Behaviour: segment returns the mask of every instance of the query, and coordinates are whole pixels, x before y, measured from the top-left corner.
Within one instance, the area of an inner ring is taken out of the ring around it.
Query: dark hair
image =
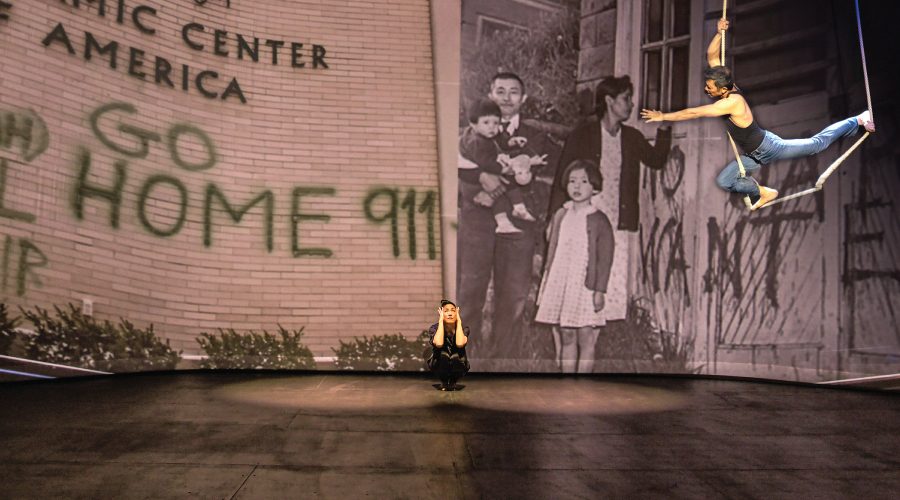
[[[503,79],[507,79],[516,80],[520,84],[523,94],[525,93],[525,85],[522,79],[516,73],[508,72],[501,72],[494,75],[491,79],[490,84],[492,89],[497,80]]]
[[[565,191],[572,173],[577,170],[584,170],[586,173],[589,181],[593,188],[598,191],[602,191],[603,187],[603,180],[599,170],[596,164],[590,160],[576,159],[566,166],[562,174],[563,190]]]
[[[501,117],[501,110],[498,104],[486,98],[482,98],[477,100],[471,105],[467,116],[470,123],[477,123],[480,118],[486,116],[492,116]]]
[[[455,307],[457,307],[455,303],[451,301],[446,299],[442,299],[440,303],[440,308],[443,309],[447,304],[452,305]]]
[[[606,77],[599,83],[595,90],[595,111],[598,117],[602,118],[607,112],[606,96],[610,96],[614,98],[628,91],[633,92],[633,85],[628,74],[620,77]]]
[[[726,66],[715,66],[714,67],[710,67],[704,70],[703,75],[705,80],[712,80],[717,88],[724,89],[731,89],[734,84],[731,72]]]

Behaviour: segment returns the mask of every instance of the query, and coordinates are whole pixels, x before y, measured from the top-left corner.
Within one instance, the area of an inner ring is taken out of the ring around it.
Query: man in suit
[[[461,160],[459,191],[459,222],[457,250],[457,294],[460,307],[470,311],[468,325],[475,334],[482,333],[482,313],[486,299],[486,292],[492,276],[494,281],[494,311],[489,345],[502,348],[502,340],[522,326],[524,308],[532,282],[533,261],[538,240],[546,223],[546,211],[532,214],[536,220],[514,219],[514,224],[521,231],[512,233],[495,233],[495,223],[491,208],[475,202],[475,198],[482,190],[493,193],[503,192],[504,186],[501,176],[483,172],[478,172]],[[533,180],[527,186],[520,186],[524,195],[530,197],[535,206],[546,207],[549,202],[549,185],[556,167],[556,147],[544,132],[524,122],[519,110],[527,99],[524,81],[515,73],[498,73],[492,78],[488,97],[501,108],[501,130],[496,141],[507,141],[512,137],[524,137],[529,156],[543,156],[546,164],[533,167]]]

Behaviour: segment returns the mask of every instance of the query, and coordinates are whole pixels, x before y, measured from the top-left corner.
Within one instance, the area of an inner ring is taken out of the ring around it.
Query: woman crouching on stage
[[[466,354],[465,347],[468,341],[469,329],[463,326],[457,306],[451,301],[443,299],[440,306],[438,322],[430,327],[429,332],[431,339],[431,345],[426,351],[425,361],[428,368],[437,375],[441,382],[440,390],[445,391],[457,390],[456,382],[468,372],[470,367]]]

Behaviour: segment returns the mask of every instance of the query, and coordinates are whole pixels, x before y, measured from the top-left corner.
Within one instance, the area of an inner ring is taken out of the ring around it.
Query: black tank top
[[[754,119],[748,127],[744,128],[739,127],[732,122],[727,115],[722,117],[725,121],[726,127],[737,145],[746,155],[757,149],[764,139],[765,132]]]

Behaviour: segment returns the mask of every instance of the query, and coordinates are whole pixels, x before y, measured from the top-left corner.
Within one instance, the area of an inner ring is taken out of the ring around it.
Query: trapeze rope
[[[727,134],[738,164],[740,178],[746,178],[746,171],[741,159],[735,143],[729,131]],[[720,65],[725,66],[725,29],[720,30]],[[727,6],[727,0],[723,0],[722,20],[726,20]],[[748,210],[752,205],[752,203],[749,196],[744,196],[744,202]]]
[[[870,134],[867,130],[862,137],[856,141],[854,145],[850,148],[830,165],[819,177],[814,187],[785,197],[777,198],[759,208],[770,206],[813,193],[822,190],[825,182],[828,178],[852,152],[856,150]],[[859,43],[860,47],[865,90],[870,121],[874,122],[874,118],[864,45],[861,23],[861,18],[859,4],[859,0],[855,0],[855,4]]]
[[[859,43],[860,47],[865,89],[869,114],[869,118],[874,124],[874,118],[872,102],[867,67],[863,38],[861,23],[861,18],[860,14],[859,1],[855,0],[856,13]]]

